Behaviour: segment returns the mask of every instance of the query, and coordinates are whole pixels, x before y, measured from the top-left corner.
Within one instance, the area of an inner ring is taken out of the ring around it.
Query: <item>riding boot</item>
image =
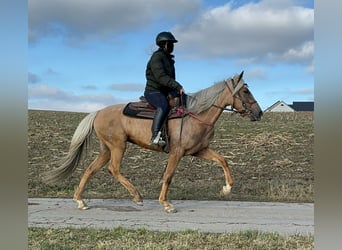
[[[152,125],[152,136],[150,144],[158,145],[160,146],[164,146],[166,143],[161,136],[161,128],[163,124],[167,114],[164,114],[163,110],[161,108],[157,108],[155,112],[155,113]]]

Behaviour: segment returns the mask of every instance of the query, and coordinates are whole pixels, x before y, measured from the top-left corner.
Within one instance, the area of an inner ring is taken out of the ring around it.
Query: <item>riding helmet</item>
[[[178,42],[175,38],[171,32],[161,32],[157,35],[156,40],[156,44],[159,46],[161,46],[164,41],[170,41],[174,43],[177,43]]]

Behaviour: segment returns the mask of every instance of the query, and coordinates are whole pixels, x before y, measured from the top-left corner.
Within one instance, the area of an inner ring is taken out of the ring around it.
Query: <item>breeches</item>
[[[156,108],[161,108],[164,114],[167,114],[169,111],[169,106],[168,101],[165,95],[161,92],[157,90],[145,90],[144,95],[148,102]]]

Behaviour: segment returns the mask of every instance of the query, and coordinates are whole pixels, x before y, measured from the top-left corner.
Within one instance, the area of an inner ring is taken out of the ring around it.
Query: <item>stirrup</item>
[[[151,143],[152,144],[160,146],[163,146],[167,143],[162,139],[161,135],[161,131],[160,130],[154,138],[152,138]]]

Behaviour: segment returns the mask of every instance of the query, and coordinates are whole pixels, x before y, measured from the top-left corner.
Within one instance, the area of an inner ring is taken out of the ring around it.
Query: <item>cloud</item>
[[[285,61],[299,61],[297,62],[304,61],[308,61],[312,59],[314,54],[314,45],[313,41],[308,41],[310,42],[305,42],[298,47],[296,48],[290,48],[282,54],[278,55],[275,55],[276,58],[281,59]],[[268,55],[271,57],[272,57],[272,55]]]
[[[95,85],[83,85],[82,88],[86,90],[95,90],[99,88]]]
[[[32,84],[39,83],[41,80],[39,76],[30,72],[28,72],[28,83]]]
[[[305,95],[313,95],[314,93],[314,89],[312,88],[307,88],[303,89],[300,89],[296,90],[293,92],[294,94]]]
[[[138,91],[140,92],[144,90],[145,89],[145,85],[140,84],[136,84],[132,83],[131,84],[127,83],[128,84],[113,84],[108,87],[112,90],[123,91]]]
[[[42,85],[37,85],[29,88],[28,92],[28,96],[31,98],[40,98],[59,99],[68,100],[72,99],[72,95],[67,93],[67,92],[59,90],[58,88],[51,87],[47,85],[41,84]]]
[[[306,67],[306,71],[311,74],[315,73],[314,72],[314,66],[313,62]]]
[[[200,0],[189,0],[169,1],[151,0],[147,1],[143,0],[118,0],[114,1],[108,0],[99,0],[95,1],[87,0],[52,0],[48,1],[30,0],[28,2],[29,28],[29,42],[32,43],[36,42],[43,37],[50,36],[61,36],[69,41],[80,41],[86,38],[97,38],[114,36],[122,32],[138,30],[146,27],[154,21],[163,18],[164,20],[168,18],[181,18],[185,16],[190,12],[196,11],[200,5]]]
[[[45,72],[46,74],[52,76],[56,76],[60,75],[60,73],[51,68],[48,68]]]
[[[78,111],[87,112],[94,111],[109,105],[120,103],[126,103],[127,100],[120,98],[116,98],[109,94],[98,94],[90,95],[84,94],[78,95],[71,92],[64,91],[57,88],[42,84],[38,85],[34,85],[28,89],[29,105],[29,109],[36,109],[40,107],[45,107],[45,109],[57,110],[72,111]]]
[[[245,5],[233,8],[231,2],[219,7],[213,8],[206,11],[190,23],[178,25],[172,30],[179,41],[178,47],[191,56],[199,58],[204,57],[228,57],[253,58],[253,61],[257,60],[266,60],[271,55],[279,60],[311,60],[313,56],[313,44],[314,10],[308,8],[297,6],[293,6],[293,1],[281,0],[265,0],[255,3],[249,3]]]
[[[246,78],[251,79],[265,80],[267,78],[266,76],[267,74],[264,69],[260,68],[253,68],[249,70],[246,73]]]
[[[55,100],[51,101],[45,100],[30,100],[29,103],[29,109],[38,110],[51,110],[58,111],[79,112],[91,112],[99,110],[105,107],[105,105],[99,102],[99,103],[90,102],[76,103],[68,103],[61,101]]]
[[[82,43],[90,39],[116,39],[123,33],[134,31],[143,30],[154,22],[160,21],[174,23],[180,23],[171,30],[179,41],[176,48],[194,58],[223,57],[236,57],[240,60],[251,61],[255,62],[259,60],[310,61],[313,57],[313,44],[314,10],[309,8],[295,6],[293,0],[264,0],[257,2],[252,2],[236,7],[234,1],[228,1],[227,4],[200,12],[201,0],[190,0],[168,1],[152,0],[148,1],[138,0],[118,0],[114,1],[106,0],[91,1],[87,0],[57,0],[47,1],[29,0],[28,8],[29,18],[29,43],[33,43],[44,37],[53,36],[61,37],[71,45]]]
[[[314,88],[304,88],[294,89],[292,90],[288,88],[284,88],[280,89],[263,92],[268,101],[274,99],[275,96],[277,96],[278,100],[282,100],[285,101],[289,103],[296,100],[314,100]]]

